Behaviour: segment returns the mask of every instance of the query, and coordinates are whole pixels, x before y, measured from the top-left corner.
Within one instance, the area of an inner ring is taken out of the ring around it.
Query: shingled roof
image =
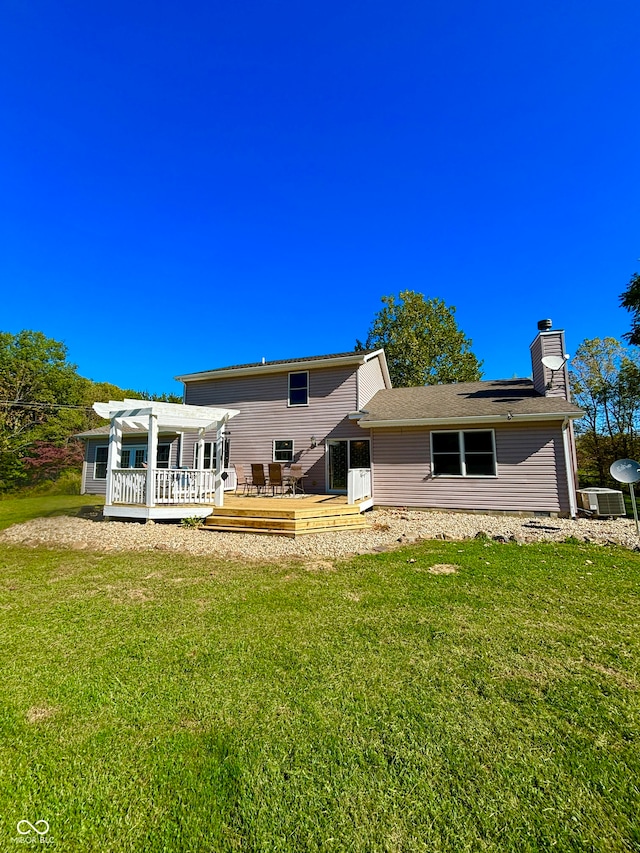
[[[447,422],[472,421],[482,422],[519,419],[534,420],[545,419],[578,418],[584,413],[574,404],[560,397],[546,397],[538,393],[529,379],[511,379],[478,382],[388,389],[377,392],[367,405],[365,413],[358,423],[363,427],[441,423]]]
[[[205,379],[222,377],[228,373],[243,374],[266,374],[274,372],[285,372],[291,368],[304,367],[325,367],[330,366],[362,363],[379,354],[382,359],[382,368],[389,385],[388,372],[383,350],[379,349],[352,351],[347,352],[249,363],[227,366],[176,376],[176,380],[185,382],[192,381],[200,381]]]

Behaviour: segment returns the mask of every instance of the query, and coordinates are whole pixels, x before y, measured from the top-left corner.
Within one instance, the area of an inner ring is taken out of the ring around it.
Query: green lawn
[[[11,525],[39,517],[49,517],[61,515],[76,515],[82,513],[83,509],[92,506],[101,506],[105,503],[103,498],[92,495],[54,495],[23,498],[8,498],[0,500],[0,530]]]
[[[519,546],[475,541],[467,543],[434,542],[329,566],[255,565],[153,552],[125,555],[5,548],[0,554],[0,850],[16,850],[17,821],[48,821],[51,850],[82,851],[274,851],[623,851],[640,850],[640,683],[638,607],[639,557],[621,549],[582,545]],[[430,566],[456,565],[456,574],[431,574]]]

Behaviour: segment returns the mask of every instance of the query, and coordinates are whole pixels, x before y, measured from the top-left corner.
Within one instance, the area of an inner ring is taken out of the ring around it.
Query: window
[[[273,445],[273,462],[289,462],[293,461],[294,455],[294,440],[274,440]]]
[[[168,469],[170,466],[170,444],[164,444],[162,445],[158,445],[157,452],[157,458],[156,467],[161,468]]]
[[[496,476],[495,440],[493,430],[474,430],[472,431],[457,431],[435,432],[431,433],[432,468],[434,476]]]
[[[94,479],[106,479],[108,455],[108,449],[107,445],[102,447],[97,447],[96,451],[94,467]]]
[[[138,446],[123,446],[121,452],[120,469],[132,468],[139,469],[146,467],[147,457],[147,447],[142,445]],[[156,468],[169,468],[170,456],[170,444],[163,444],[158,446],[157,450],[156,463]]]
[[[146,461],[147,453],[147,448],[144,446],[129,446],[127,447],[122,447],[121,453],[120,466],[121,469],[134,468],[143,468]]]
[[[201,467],[208,470],[215,469],[216,463],[216,441],[204,441],[203,465],[199,465],[199,443],[194,446],[194,467],[197,469]],[[229,467],[229,441],[223,439],[223,469]]]
[[[363,440],[350,440],[349,445],[349,468],[353,469],[358,468],[370,468],[370,441],[367,439]]]
[[[309,375],[308,371],[294,373],[290,373],[289,376],[288,406],[299,406],[308,405],[309,389]]]

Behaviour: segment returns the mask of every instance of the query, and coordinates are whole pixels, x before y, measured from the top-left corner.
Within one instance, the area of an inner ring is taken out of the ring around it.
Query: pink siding
[[[199,405],[219,405],[237,409],[241,412],[228,423],[230,438],[230,464],[239,463],[249,467],[251,463],[269,463],[273,457],[273,440],[294,440],[294,462],[301,464],[309,477],[305,483],[307,490],[325,491],[325,440],[329,438],[363,438],[369,435],[346,416],[357,409],[357,391],[356,372],[353,367],[342,367],[309,369],[309,405],[298,407],[288,407],[288,372],[225,378],[186,383],[185,403]],[[185,464],[192,464],[193,454],[185,442]],[[319,443],[316,448],[311,447],[311,436],[315,436]]]
[[[374,497],[376,505],[415,506],[436,509],[450,509],[496,511],[569,513],[569,505],[562,436],[560,424],[548,424],[496,427],[495,432],[498,476],[494,478],[435,478],[431,476],[430,437],[428,428],[374,429],[372,441]]]
[[[358,394],[357,409],[363,409],[376,393],[386,387],[384,380],[380,363],[380,358],[376,357],[358,367]]]

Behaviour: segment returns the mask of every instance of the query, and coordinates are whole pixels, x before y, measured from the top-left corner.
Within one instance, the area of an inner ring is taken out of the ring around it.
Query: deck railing
[[[190,469],[186,470],[166,469],[115,469],[111,471],[112,479],[112,503],[121,504],[146,505],[146,490],[147,476],[151,475],[154,479],[154,503],[162,505],[204,505],[213,504],[215,499],[215,472],[209,469],[205,470]],[[226,489],[230,489],[230,482],[233,478],[230,475],[225,484]]]
[[[160,504],[213,504],[215,495],[215,472],[209,469],[205,470],[176,470],[162,469],[155,471],[155,503]]]
[[[372,497],[371,484],[371,468],[357,468],[355,469],[349,469],[348,473],[347,492],[347,500],[348,504],[353,504],[360,500]]]
[[[112,481],[112,502],[115,504],[137,504],[144,505],[146,500],[146,485],[147,471],[143,469],[115,469],[111,471]]]

